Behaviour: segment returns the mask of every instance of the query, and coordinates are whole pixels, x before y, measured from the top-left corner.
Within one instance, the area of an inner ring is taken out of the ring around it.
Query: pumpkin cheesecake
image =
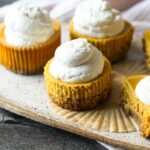
[[[124,86],[122,98],[122,105],[127,114],[131,115],[138,121],[141,131],[141,135],[145,137],[149,137],[150,135],[150,76],[141,75],[139,76],[134,76],[126,78],[123,78],[123,84]]]
[[[48,94],[53,102],[63,108],[67,109],[76,110],[91,109],[99,105],[100,102],[106,99],[109,95],[111,84],[111,66],[110,62],[106,59],[98,49],[84,39],[78,39],[70,41],[63,44],[59,47],[56,50],[54,58],[50,59],[46,65],[44,72],[46,87]]]

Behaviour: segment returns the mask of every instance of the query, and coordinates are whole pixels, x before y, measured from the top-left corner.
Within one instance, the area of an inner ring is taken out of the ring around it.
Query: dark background
[[[16,115],[4,110],[0,109],[0,150],[107,150],[95,141],[84,138],[64,131],[40,124]],[[0,0],[0,6],[13,2],[15,0]]]

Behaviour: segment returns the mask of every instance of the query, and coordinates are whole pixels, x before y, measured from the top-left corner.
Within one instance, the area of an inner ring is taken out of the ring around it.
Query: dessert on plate
[[[144,31],[144,36],[143,40],[144,50],[146,58],[146,63],[148,68],[150,68],[150,31]]]
[[[122,98],[122,105],[127,114],[131,114],[138,122],[141,130],[141,134],[145,137],[146,137],[150,136],[150,76],[142,75],[138,75],[140,76],[135,76],[124,78],[123,81],[124,88]]]
[[[24,74],[32,74],[41,73],[46,62],[52,57],[53,57],[55,49],[60,45],[60,23],[57,21],[50,18],[47,12],[44,11],[39,8],[25,5],[19,5],[10,10],[5,17],[4,24],[3,22],[0,26],[0,60],[1,64],[5,66],[8,69],[14,72]]]
[[[104,55],[105,56],[112,62],[119,60],[119,59],[125,55],[128,50],[131,43],[133,32],[134,30],[132,25],[128,21],[123,19],[121,16],[120,12],[112,8],[108,2],[104,0],[88,0],[80,3],[77,7],[73,18],[70,23],[70,37],[71,39],[82,38],[86,38],[86,39],[100,50],[101,50]]]
[[[63,44],[59,47],[56,50],[54,58],[50,59],[46,65],[44,69],[44,73],[47,92],[53,102],[63,108],[68,109],[74,110],[91,109],[95,107],[102,101],[106,99],[109,95],[111,84],[111,66],[110,62],[106,59],[98,49],[91,44],[85,39],[80,38],[75,40],[69,41]]]

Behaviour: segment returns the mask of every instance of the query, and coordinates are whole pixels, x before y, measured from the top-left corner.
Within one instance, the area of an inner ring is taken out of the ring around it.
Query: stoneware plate
[[[142,74],[149,74],[149,70],[145,67],[144,56],[141,45],[141,41],[135,40],[134,41],[131,48],[126,58],[121,61],[113,65],[113,70],[112,91],[109,100],[101,106],[94,110],[88,111],[80,111],[80,112],[65,110],[57,106],[51,102],[46,93],[45,88],[43,75],[26,76],[22,75],[15,74],[7,70],[2,66],[0,64],[0,107],[17,114],[45,124],[65,130],[83,136],[93,139],[104,141],[104,142],[120,146],[131,149],[150,149],[150,141],[140,136],[136,122],[130,117],[126,116],[126,115],[120,106],[120,99],[122,90],[121,77],[126,76]]]

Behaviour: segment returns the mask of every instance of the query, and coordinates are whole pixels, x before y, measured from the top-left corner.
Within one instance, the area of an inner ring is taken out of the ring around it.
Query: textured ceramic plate
[[[5,69],[4,67],[0,66],[0,107],[15,113],[45,124],[66,130],[86,137],[107,142],[112,144],[119,145],[124,147],[129,148],[143,149],[150,148],[150,141],[140,136],[138,131],[138,127],[135,121],[131,118],[125,115],[123,111],[120,106],[120,98],[122,89],[121,82],[121,76],[127,76],[141,74],[149,74],[149,72],[145,65],[144,61],[144,57],[140,44],[141,42],[138,41],[134,42],[132,47],[126,58],[120,62],[113,65],[113,81],[112,91],[109,100],[97,109],[90,111],[78,112],[65,110],[58,107],[50,102],[45,90],[44,80],[42,75],[30,76],[17,75]]]

